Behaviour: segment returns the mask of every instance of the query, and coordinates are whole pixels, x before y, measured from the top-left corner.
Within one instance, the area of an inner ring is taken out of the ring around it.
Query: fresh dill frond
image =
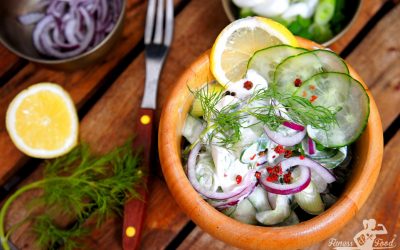
[[[96,156],[91,153],[88,146],[84,144],[78,146],[66,155],[48,162],[45,167],[43,179],[29,184],[21,188],[11,196],[2,207],[0,215],[0,238],[5,240],[4,220],[8,206],[21,194],[29,190],[39,188],[43,189],[43,193],[39,198],[34,198],[32,203],[45,208],[45,212],[38,216],[32,216],[33,223],[31,229],[36,233],[38,245],[44,249],[52,249],[61,244],[66,250],[76,248],[75,241],[85,235],[87,230],[81,226],[88,218],[93,218],[97,227],[101,225],[110,215],[115,213],[120,214],[127,199],[132,198],[140,198],[136,190],[137,186],[142,185],[141,180],[145,173],[139,168],[140,162],[138,154],[133,152],[130,140],[124,145],[102,156]],[[76,221],[73,228],[62,228],[53,221],[60,217],[69,218]],[[4,243],[3,248],[7,249]]]
[[[198,99],[204,112],[203,118],[209,124],[202,135],[207,137],[208,143],[216,143],[222,146],[229,147],[240,141],[241,137],[241,129],[244,128],[243,122],[246,118],[251,116],[256,118],[259,122],[273,130],[277,130],[285,121],[290,120],[303,125],[310,125],[315,128],[327,130],[336,122],[336,113],[339,111],[320,106],[313,105],[311,101],[305,98],[297,96],[280,94],[273,86],[267,89],[261,89],[257,90],[245,100],[239,100],[224,107],[220,110],[217,109],[217,105],[225,95],[224,91],[214,92],[208,90],[208,83],[206,86],[196,91],[191,91],[196,99]],[[256,105],[261,101],[265,103],[262,105]]]

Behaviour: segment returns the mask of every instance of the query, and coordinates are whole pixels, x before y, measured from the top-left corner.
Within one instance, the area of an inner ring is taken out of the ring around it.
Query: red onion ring
[[[243,179],[242,184],[238,185],[238,186],[235,190],[228,192],[217,192],[206,190],[201,186],[196,177],[195,170],[196,160],[201,148],[201,144],[198,143],[192,150],[189,155],[187,165],[188,174],[188,178],[192,185],[195,190],[207,198],[222,200],[225,200],[231,198],[240,194],[253,183],[255,178],[254,173],[252,175],[252,171],[249,171],[245,178]]]
[[[43,55],[55,58],[63,59],[79,55],[91,49],[101,42],[113,29],[118,19],[121,14],[122,6],[121,0],[43,0],[37,4],[46,9],[45,13],[39,13],[35,12],[26,14],[19,17],[20,22],[27,25],[37,22],[33,32],[33,43],[38,52]]]
[[[267,173],[264,170],[264,173],[259,180],[265,189],[267,191],[271,193],[282,195],[286,195],[295,193],[299,192],[303,190],[308,186],[311,181],[311,172],[309,168],[305,166],[299,166],[298,168],[300,172],[300,173],[299,177],[295,179],[295,181],[289,184],[283,184],[272,182],[267,181],[266,178]]]
[[[315,143],[312,139],[308,137],[308,153],[311,155],[315,154],[315,147],[316,147]]]
[[[295,156],[284,160],[280,162],[280,166],[281,166],[283,172],[294,166],[302,165],[314,170],[328,183],[332,183],[336,180],[335,176],[328,170],[321,165],[317,162],[305,157],[300,158],[299,156]]]
[[[297,131],[302,131],[306,128],[305,127],[299,124],[292,122],[288,121],[284,121],[282,124],[282,125]]]
[[[19,21],[24,25],[29,25],[34,24],[40,21],[45,15],[42,13],[32,12],[18,17]]]
[[[222,201],[215,201],[213,200],[211,204],[216,208],[220,210],[236,205],[238,203],[249,196],[254,190],[255,186],[256,188],[257,181],[255,181],[252,183],[247,187],[239,194],[237,195]]]
[[[291,136],[285,136],[278,132],[273,131],[271,130],[266,126],[264,126],[264,129],[267,135],[271,140],[280,145],[285,146],[293,146],[301,142],[303,138],[304,138],[306,134],[306,130],[300,131],[297,133]]]

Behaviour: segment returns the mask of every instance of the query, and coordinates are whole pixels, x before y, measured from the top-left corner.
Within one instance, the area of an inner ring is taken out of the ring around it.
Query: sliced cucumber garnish
[[[364,130],[367,124],[369,115],[369,98],[362,84],[347,74],[339,73],[330,73],[324,72],[314,76],[307,81],[296,91],[295,95],[301,96],[313,100],[313,105],[320,106],[332,109],[339,110],[336,114],[336,123],[331,125],[329,129],[325,130],[321,129],[317,129],[308,125],[307,130],[308,134],[313,140],[326,147],[335,148],[345,146],[350,144],[357,140]]]
[[[237,205],[235,210],[230,216],[235,219],[244,223],[249,224],[257,224],[257,221],[255,217],[256,211],[256,210],[248,199],[244,199]]]
[[[253,192],[249,195],[247,199],[250,201],[253,206],[257,211],[258,212],[266,211],[267,210],[271,210],[267,195],[268,194],[266,190],[264,188],[259,185],[257,186],[256,186]]]
[[[348,153],[348,147],[346,146],[344,147],[342,147],[334,151],[336,152],[333,156],[329,158],[326,158],[314,159],[318,162],[325,167],[329,169],[331,169],[335,168],[341,164],[347,157]]]
[[[307,50],[302,48],[298,48],[287,45],[279,45],[275,46],[269,47],[268,48],[257,51],[251,58],[248,63],[248,69],[252,69],[262,76],[266,79],[269,84],[273,81],[275,68],[286,58],[292,56],[302,53],[306,52]]]
[[[267,149],[269,141],[268,139],[264,137],[260,137],[256,142],[252,144],[242,151],[239,158],[241,162],[246,164],[250,163],[255,162],[259,159],[258,153],[261,152],[265,151]]]
[[[203,123],[198,119],[190,115],[188,115],[186,119],[184,127],[182,131],[182,135],[192,144],[197,140],[198,140],[204,128]]]
[[[265,225],[274,225],[282,222],[287,219],[290,215],[291,213],[291,209],[289,203],[290,203],[289,198],[285,195],[278,195],[276,199],[276,206],[274,210],[269,210],[261,212],[256,213],[256,217],[257,221]]]
[[[287,219],[280,223],[275,226],[287,226],[294,225],[300,223],[300,221],[297,215],[293,210],[290,215]]]
[[[337,55],[333,52],[326,50],[313,50],[315,51],[306,52],[301,54],[286,58],[282,63],[277,66],[274,77],[274,84],[280,93],[289,95],[293,93],[307,80],[314,75],[323,72],[332,72],[349,73],[348,69],[344,61]]]
[[[322,213],[324,210],[324,204],[322,201],[321,197],[316,188],[313,182],[310,182],[310,183],[307,188],[298,193],[294,194],[295,200],[300,207],[305,211],[310,214],[316,215]]]

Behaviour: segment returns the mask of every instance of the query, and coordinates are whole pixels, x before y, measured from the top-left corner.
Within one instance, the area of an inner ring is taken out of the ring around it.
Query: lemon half
[[[280,24],[267,18],[259,17],[247,17],[247,18],[236,20],[223,29],[217,38],[212,48],[210,58],[210,68],[214,76],[220,84],[225,85],[231,82],[235,82],[243,78],[247,69],[247,64],[252,55],[257,51],[264,48],[280,44],[287,44],[293,46],[298,46],[297,40],[294,36],[287,28]]]
[[[9,105],[6,116],[6,127],[11,138],[16,147],[24,153],[30,156],[38,158],[53,158],[67,153],[77,144],[78,138],[78,130],[79,124],[76,110],[73,102],[70,96],[63,88],[56,84],[48,83],[40,83],[31,86],[27,89],[20,92]]]

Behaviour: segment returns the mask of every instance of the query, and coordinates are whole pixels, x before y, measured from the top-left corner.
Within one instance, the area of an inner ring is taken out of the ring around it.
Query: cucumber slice
[[[324,210],[324,203],[323,203],[320,195],[317,190],[314,183],[311,181],[307,188],[306,188],[302,191],[295,194],[294,195],[296,201],[299,206],[306,212],[313,215],[317,215],[323,212]]]
[[[300,221],[297,215],[293,210],[290,215],[287,219],[282,222],[276,225],[279,226],[287,226],[294,225],[300,223]]]
[[[271,209],[267,196],[268,192],[262,187],[259,184],[254,190],[248,197],[247,199],[250,201],[253,206],[257,211],[258,212],[266,211],[267,210],[271,210]]]
[[[257,220],[255,218],[256,210],[248,199],[244,199],[238,204],[235,210],[231,215],[231,217],[241,222],[248,224],[257,224]]]
[[[317,129],[308,125],[307,130],[308,134],[313,140],[326,147],[333,148],[342,147],[350,144],[357,140],[364,130],[367,124],[369,115],[369,98],[362,84],[347,74],[339,73],[330,73],[324,72],[314,76],[307,81],[296,91],[295,95],[302,96],[309,99],[313,96],[317,98],[313,101],[313,105],[339,110],[336,114],[337,123],[332,125],[328,130]]]
[[[221,211],[223,213],[228,216],[231,216],[235,211],[237,207],[237,205],[233,206],[232,206],[225,209]]]
[[[333,156],[329,158],[324,158],[316,159],[316,161],[317,161],[326,168],[331,169],[333,169],[340,165],[347,157],[348,149],[346,145],[345,147],[343,147],[339,148]]]
[[[326,50],[316,50],[307,52],[294,56],[286,58],[282,63],[277,66],[274,77],[274,84],[280,93],[289,95],[295,92],[298,88],[298,86],[303,84],[307,80],[314,75],[323,72],[334,72],[347,73],[349,72],[347,66],[343,60],[333,52]]]
[[[257,221],[265,225],[274,225],[282,222],[287,219],[290,215],[291,211],[289,203],[290,202],[288,197],[284,195],[278,195],[276,199],[276,208],[273,210],[269,210],[261,212],[256,213],[256,217]]]
[[[272,82],[274,77],[274,73],[276,66],[282,62],[285,58],[303,53],[307,51],[306,49],[294,47],[287,45],[279,45],[275,46],[269,47],[268,48],[257,51],[251,58],[248,63],[248,69],[252,69],[262,76],[266,79],[268,83]]]
[[[258,152],[258,143],[254,143],[250,145],[250,146],[243,150],[240,156],[240,161],[245,164],[246,164],[257,161],[256,160],[256,159]]]
[[[182,131],[182,135],[192,144],[197,140],[198,140],[204,128],[203,124],[202,123],[199,119],[197,119],[190,115],[188,115],[186,119],[184,127]]]

